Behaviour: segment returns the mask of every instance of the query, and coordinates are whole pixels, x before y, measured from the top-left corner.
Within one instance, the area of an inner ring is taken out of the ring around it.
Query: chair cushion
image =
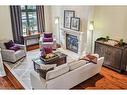
[[[50,38],[43,38],[43,42],[53,42],[53,38],[52,37]]]
[[[9,42],[5,42],[4,44],[6,48],[6,49],[10,49],[9,48],[14,46],[15,44],[11,39]]]
[[[86,64],[88,62],[84,60],[79,60],[74,62],[68,63],[69,67],[69,69],[70,71],[80,67]]]
[[[20,46],[16,45],[13,46],[8,49],[10,50],[14,50],[15,51],[20,50]]]
[[[44,38],[52,38],[52,33],[44,33]]]
[[[46,80],[49,80],[57,77],[68,72],[69,70],[69,68],[67,64],[62,64],[64,65],[61,65],[57,67],[53,70],[47,72],[46,76]]]

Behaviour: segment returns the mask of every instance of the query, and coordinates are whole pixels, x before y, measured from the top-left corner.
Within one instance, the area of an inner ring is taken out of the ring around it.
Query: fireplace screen
[[[76,53],[78,53],[78,41],[77,36],[72,35],[68,34],[66,34],[66,47],[67,49],[72,51]]]

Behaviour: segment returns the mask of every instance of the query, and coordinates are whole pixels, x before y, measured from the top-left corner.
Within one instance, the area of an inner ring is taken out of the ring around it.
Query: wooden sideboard
[[[121,47],[117,46],[112,46],[114,45],[107,44],[102,41],[95,41],[95,45],[94,52],[97,53],[102,57],[103,56],[104,57],[104,61],[103,65],[119,72],[124,71],[126,70],[127,60],[127,45]]]
[[[40,34],[41,33],[35,33],[37,34],[25,35],[23,36],[23,40],[25,45],[27,46],[37,44],[39,44]],[[29,44],[29,42],[30,42],[30,43]]]

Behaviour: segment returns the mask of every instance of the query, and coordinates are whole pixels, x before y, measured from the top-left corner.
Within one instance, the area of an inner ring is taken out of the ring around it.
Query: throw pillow
[[[53,42],[53,38],[52,37],[50,38],[43,38],[43,42]]]
[[[91,62],[95,64],[97,64],[97,57],[91,54],[89,54],[80,59],[81,60],[85,60]]]
[[[52,53],[52,51],[53,51],[51,46],[44,46],[43,49],[44,50],[46,54]]]
[[[14,46],[16,44],[11,40],[8,42],[4,43],[4,44],[6,48],[6,49],[10,49],[9,48]]]
[[[44,33],[44,38],[52,38],[52,33]]]
[[[17,51],[20,50],[20,47],[16,45],[13,46],[8,49],[11,50]]]

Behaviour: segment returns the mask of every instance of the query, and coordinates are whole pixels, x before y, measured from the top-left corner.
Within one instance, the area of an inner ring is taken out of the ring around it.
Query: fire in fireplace
[[[78,53],[78,41],[77,36],[72,35],[70,34],[66,34],[66,47],[67,49],[72,51],[76,53]]]

